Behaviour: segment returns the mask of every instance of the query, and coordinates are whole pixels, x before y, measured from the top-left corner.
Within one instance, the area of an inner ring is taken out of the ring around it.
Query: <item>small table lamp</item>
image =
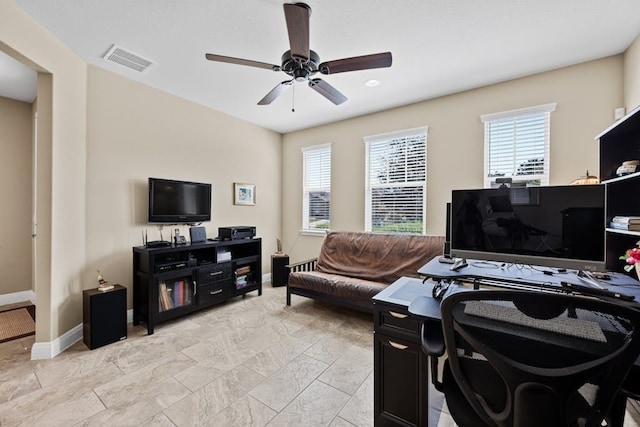
[[[588,170],[587,169],[586,174],[587,175],[582,176],[571,183],[571,185],[584,185],[599,184],[600,182],[599,178],[593,175],[590,175]]]

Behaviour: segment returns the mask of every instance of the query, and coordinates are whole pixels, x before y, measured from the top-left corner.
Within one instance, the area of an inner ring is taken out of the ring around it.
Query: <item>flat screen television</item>
[[[148,223],[184,224],[211,221],[211,184],[154,178],[148,178]]]
[[[605,271],[605,221],[604,214],[605,188],[601,185],[559,186],[456,190],[452,190],[451,213],[451,255],[454,257],[592,271]]]

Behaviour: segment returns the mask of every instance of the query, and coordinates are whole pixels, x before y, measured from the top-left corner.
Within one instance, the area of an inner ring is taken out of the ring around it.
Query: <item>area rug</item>
[[[0,343],[11,340],[35,334],[35,321],[28,309],[24,307],[3,312],[0,312]]]

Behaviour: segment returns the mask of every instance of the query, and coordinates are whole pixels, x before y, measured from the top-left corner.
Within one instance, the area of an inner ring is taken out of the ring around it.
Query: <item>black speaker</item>
[[[97,289],[92,289],[83,291],[83,341],[89,349],[94,349],[127,338],[126,288],[120,285],[114,285],[114,289],[107,291],[101,291]]]
[[[289,256],[275,256],[275,255],[271,257],[272,263],[272,286],[274,287],[285,286],[288,282],[288,278],[289,272],[287,267],[285,266],[289,264]]]
[[[443,251],[443,256],[450,257],[451,253],[450,241],[451,239],[451,204],[450,202],[446,204],[446,220],[445,241]]]

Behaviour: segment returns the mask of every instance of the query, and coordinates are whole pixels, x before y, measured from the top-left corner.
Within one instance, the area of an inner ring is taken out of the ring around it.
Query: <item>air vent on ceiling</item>
[[[116,63],[139,72],[145,72],[154,67],[157,64],[154,62],[122,48],[114,44],[103,57],[105,60]]]

